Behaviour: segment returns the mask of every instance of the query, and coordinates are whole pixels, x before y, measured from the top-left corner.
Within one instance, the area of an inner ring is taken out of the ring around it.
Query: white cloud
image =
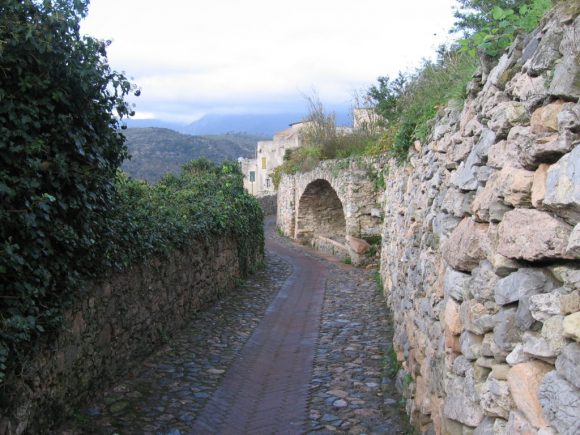
[[[379,75],[393,74],[417,65],[421,57],[432,55],[437,45],[448,39],[447,30],[452,24],[452,6],[455,0],[408,0],[404,1],[372,0],[295,0],[288,2],[273,0],[165,0],[161,2],[150,0],[92,0],[89,15],[82,28],[84,32],[100,38],[114,40],[109,51],[109,60],[115,69],[126,71],[144,91],[137,101],[137,110],[174,120],[198,117],[202,114],[222,110],[278,110],[285,100],[290,105],[301,99],[301,93],[316,88],[324,101],[334,105],[348,100],[353,89],[371,85]]]

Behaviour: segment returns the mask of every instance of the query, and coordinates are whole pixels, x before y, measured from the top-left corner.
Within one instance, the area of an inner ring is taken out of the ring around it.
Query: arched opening
[[[322,237],[342,242],[346,234],[346,222],[342,204],[336,192],[326,180],[318,179],[309,184],[302,195],[299,201],[296,228],[296,239],[303,242],[308,243],[318,237]]]

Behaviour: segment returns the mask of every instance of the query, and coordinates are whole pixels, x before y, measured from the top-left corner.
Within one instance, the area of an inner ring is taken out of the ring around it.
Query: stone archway
[[[296,221],[295,238],[304,243],[311,243],[315,239],[320,237],[342,242],[345,238],[346,234],[346,223],[343,205],[336,192],[327,180],[317,179],[307,186],[299,200]]]

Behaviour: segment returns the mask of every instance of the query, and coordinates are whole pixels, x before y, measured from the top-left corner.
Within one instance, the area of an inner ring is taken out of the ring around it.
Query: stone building
[[[241,168],[244,175],[244,186],[247,191],[252,194],[258,196],[270,195],[275,193],[275,189],[271,177],[272,171],[283,163],[283,159],[287,150],[299,148],[302,144],[302,133],[308,122],[301,121],[290,125],[288,129],[276,133],[271,141],[259,141],[257,144],[255,159],[241,159]]]

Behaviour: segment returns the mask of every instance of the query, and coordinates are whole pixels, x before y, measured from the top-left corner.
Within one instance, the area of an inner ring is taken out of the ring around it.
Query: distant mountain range
[[[265,138],[260,136],[244,134],[231,134],[196,136],[183,134],[167,128],[153,128],[129,128],[124,131],[129,152],[132,158],[124,162],[122,169],[134,178],[146,180],[151,183],[158,181],[167,172],[178,173],[182,165],[190,160],[204,157],[215,162],[220,162],[224,160],[235,160],[239,157],[255,157],[256,142]]]
[[[127,124],[129,128],[146,127],[168,128],[178,132],[193,135],[218,135],[236,132],[270,138],[277,132],[284,130],[292,123],[301,121],[305,117],[305,113],[280,113],[278,114],[214,114],[206,115],[198,120],[186,125],[153,119],[143,120],[128,120]],[[337,125],[351,125],[350,115],[347,111],[336,112]]]

